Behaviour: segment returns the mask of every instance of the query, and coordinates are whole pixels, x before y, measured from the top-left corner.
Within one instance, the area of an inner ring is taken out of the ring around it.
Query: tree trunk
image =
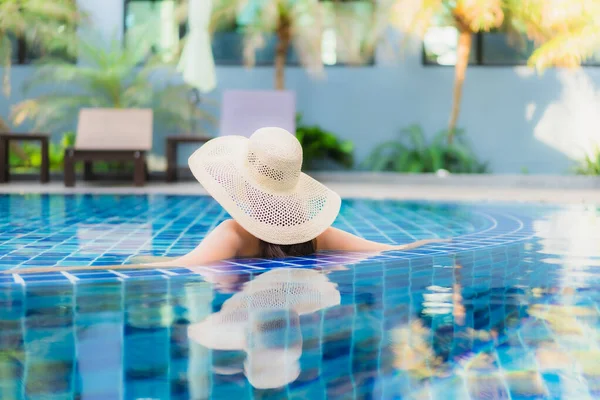
[[[472,46],[472,32],[469,30],[464,28],[460,28],[457,50],[457,59],[455,67],[455,76],[453,94],[453,99],[451,115],[448,128],[448,142],[452,143],[455,135],[457,122],[459,116],[464,82],[469,61],[469,58]]]
[[[276,33],[278,38],[275,56],[275,90],[285,90],[285,64],[291,41],[291,24],[289,18],[284,15],[280,15]]]

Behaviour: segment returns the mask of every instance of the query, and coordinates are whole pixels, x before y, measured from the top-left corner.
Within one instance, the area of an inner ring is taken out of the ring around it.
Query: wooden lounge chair
[[[224,92],[221,109],[219,136],[238,135],[248,137],[259,128],[273,126],[284,128],[290,132],[295,132],[295,116],[296,112],[294,91],[252,91],[230,90]],[[168,183],[177,180],[177,148],[179,144],[192,143],[204,143],[212,137],[187,135],[168,136],[166,142],[167,164],[167,170],[166,179]]]
[[[144,186],[146,178],[146,172],[145,153],[152,149],[153,113],[151,109],[112,109],[93,108],[80,110],[76,137],[75,146],[65,150],[64,165],[64,186],[71,187],[75,185],[75,162],[84,161],[84,179],[91,178],[94,161],[134,161],[134,186]]]

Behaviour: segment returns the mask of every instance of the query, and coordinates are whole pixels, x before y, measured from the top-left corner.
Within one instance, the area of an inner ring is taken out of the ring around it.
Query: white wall
[[[532,173],[565,173],[572,163],[561,150],[568,147],[572,149],[578,136],[592,133],[598,141],[600,122],[598,115],[600,101],[597,87],[600,83],[600,69],[584,69],[577,73],[550,71],[540,77],[523,67],[512,68],[473,67],[468,71],[459,124],[465,128],[475,149],[483,160],[489,160],[493,171],[500,173],[517,173],[526,168]],[[393,65],[356,68],[330,68],[325,81],[313,81],[297,68],[288,68],[287,85],[297,91],[299,111],[303,113],[307,122],[317,123],[355,142],[360,159],[375,145],[398,136],[400,128],[419,122],[430,135],[445,127],[449,118],[453,79],[453,69],[444,67],[422,67],[419,55],[407,57],[403,63]],[[247,69],[222,67],[217,69],[219,86],[214,96],[218,99],[221,90],[232,88],[265,88],[272,84],[272,68]]]

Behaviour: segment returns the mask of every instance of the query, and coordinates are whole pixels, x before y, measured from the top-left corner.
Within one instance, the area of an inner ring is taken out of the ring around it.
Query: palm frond
[[[465,24],[471,32],[475,32],[488,31],[494,28],[501,26],[504,20],[503,0],[458,0],[453,10],[453,14],[456,19],[458,24]]]
[[[68,55],[74,54],[75,30],[76,25],[85,16],[79,11],[75,0],[56,0],[52,1],[42,0],[12,0],[10,1],[0,1],[0,55],[4,70],[3,86],[5,93],[10,94],[10,84],[8,76],[10,72],[12,46],[9,38],[25,39],[32,48],[38,50],[42,53],[47,52],[61,51]]]
[[[75,1],[71,0],[59,0],[55,1],[35,0],[21,0],[20,5],[21,23],[24,23],[24,27],[18,27],[14,30],[17,36],[25,38],[29,44],[43,51],[60,51],[72,56],[76,54],[76,27],[85,17],[83,13],[79,12]]]
[[[0,4],[0,30],[5,33],[10,33],[17,37],[21,37],[27,26],[24,13],[22,13],[20,5],[18,2],[10,1],[2,1]]]
[[[201,121],[210,126],[215,125],[217,121],[214,116],[202,108],[197,107],[188,103],[187,100],[190,88],[187,84],[168,84],[154,92],[152,100],[149,104],[154,111],[155,117],[164,128],[175,129],[179,131],[188,131],[192,121]]]
[[[222,30],[236,24],[237,14],[247,7],[249,2],[248,0],[214,0],[209,28],[209,31],[213,33],[216,31]]]
[[[391,9],[390,14],[390,19],[391,25],[402,32],[417,36],[418,37],[423,37],[433,21],[435,15],[443,13],[444,9],[444,0],[397,0]]]
[[[551,66],[572,67],[577,67],[587,58],[595,54],[600,43],[600,2],[593,0],[505,0],[511,10],[511,16],[514,26],[519,26],[530,39],[534,40],[539,47],[529,60],[529,65],[534,66],[540,71]]]
[[[70,83],[79,84],[78,80],[85,81],[90,77],[95,75],[95,70],[83,66],[79,66],[72,64],[67,64],[62,61],[53,61],[49,62],[39,63],[38,66],[32,75],[23,85],[22,89],[26,94],[34,87],[50,83],[59,84],[66,84]]]
[[[120,102],[122,107],[129,107],[134,108],[147,106],[152,103],[155,95],[155,89],[145,81],[138,79],[134,79],[130,84],[123,88],[121,88],[120,94],[121,100]]]
[[[420,152],[424,150],[426,145],[426,141],[424,133],[422,129],[419,125],[412,125],[403,129],[402,133],[408,137],[410,145],[416,150]]]
[[[356,22],[356,28],[339,32],[336,37],[339,43],[340,47],[345,48],[353,45],[357,47],[351,47],[357,54],[350,53],[350,63],[352,63],[352,59],[356,58],[358,64],[362,64],[369,61],[373,58],[377,46],[388,41],[390,36],[385,34],[390,25],[390,15],[394,5],[395,0],[380,0],[376,2],[357,2],[354,10],[350,14],[350,21]],[[372,8],[368,14],[364,10],[365,7]],[[335,10],[336,20],[339,11]],[[342,4],[353,4],[351,3],[340,3]],[[361,7],[364,11],[359,11]],[[338,25],[344,25],[338,22]]]
[[[247,0],[214,0],[210,28],[212,32],[221,29],[231,29],[232,25],[239,26],[238,30],[244,34],[244,41],[243,52],[245,64],[252,67],[255,63],[256,53],[265,46],[267,42],[266,37],[275,34],[279,25],[282,20],[289,21],[292,42],[301,64],[313,75],[321,76],[323,72],[323,64],[321,58],[321,46],[324,26],[323,19],[323,4],[318,0],[279,0],[256,2],[251,2]]]
[[[11,111],[11,116],[13,123],[17,126],[21,125],[24,121],[30,119],[35,122],[34,129],[52,130],[59,127],[63,127],[72,123],[76,120],[78,110],[83,107],[95,107],[106,106],[101,99],[95,96],[79,96],[68,93],[54,93],[26,100],[14,106]]]
[[[57,20],[66,23],[70,23],[74,24],[80,20],[81,14],[77,11],[76,2],[72,0],[55,0],[51,1],[43,0],[27,0],[20,2],[20,8],[23,13],[27,13],[34,17],[51,20]]]
[[[263,3],[262,7],[255,6],[253,3],[240,3],[236,11],[240,13],[244,11],[244,15],[251,15],[247,21],[242,21],[244,36],[243,56],[245,64],[251,67],[255,65],[255,58],[256,52],[262,49],[266,44],[265,35],[275,33],[279,18],[280,1],[272,1]],[[254,12],[249,14],[248,10],[252,10]]]
[[[409,150],[402,144],[396,141],[389,141],[380,144],[374,148],[369,156],[362,162],[361,167],[374,171],[383,171],[396,170],[397,159],[401,158],[404,159]]]
[[[528,62],[530,66],[535,67],[538,71],[542,71],[549,67],[554,66],[572,68],[580,66],[586,59],[598,53],[600,46],[600,24],[596,26],[585,26],[576,32],[572,32],[557,36],[542,45],[533,53]]]
[[[292,24],[291,28],[294,46],[300,62],[305,69],[314,76],[323,76],[324,71],[322,57],[322,43],[324,27],[323,3],[314,1],[304,1],[296,4],[296,6],[290,10]]]

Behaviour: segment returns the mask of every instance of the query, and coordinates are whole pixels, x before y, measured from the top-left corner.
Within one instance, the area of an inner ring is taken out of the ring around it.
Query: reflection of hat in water
[[[245,329],[249,316],[249,312],[253,310],[264,309],[280,310],[285,309],[293,310],[300,315],[311,313],[340,303],[340,295],[334,284],[329,281],[326,276],[314,270],[306,269],[278,268],[267,272],[246,283],[241,291],[225,301],[220,311],[209,316],[205,320],[190,327],[189,334],[191,338],[208,348],[223,350],[243,349],[245,341]],[[201,331],[199,335],[194,334]]]
[[[282,128],[260,128],[249,138],[238,136],[225,136],[212,139],[195,152],[188,160],[190,169],[196,178],[202,185],[240,225],[254,236],[267,242],[283,245],[302,243],[314,239],[333,223],[340,209],[341,200],[337,194],[307,175],[301,172],[302,160],[302,148],[296,137]]]
[[[340,303],[340,295],[334,284],[323,275],[315,270],[280,268],[266,272],[244,286],[243,290],[225,301],[220,311],[209,316],[201,322],[190,326],[187,332],[190,338],[208,348],[222,350],[244,350],[247,354],[244,370],[251,384],[257,388],[273,388],[282,386],[295,380],[300,372],[298,361],[302,351],[302,339],[299,322],[299,315],[311,313]]]
[[[268,309],[250,312],[247,329],[245,349],[247,356],[244,366],[244,371],[250,383],[256,388],[263,389],[281,387],[297,379],[300,373],[300,366],[299,362],[302,352],[302,339],[299,316],[294,310],[276,310]]]

